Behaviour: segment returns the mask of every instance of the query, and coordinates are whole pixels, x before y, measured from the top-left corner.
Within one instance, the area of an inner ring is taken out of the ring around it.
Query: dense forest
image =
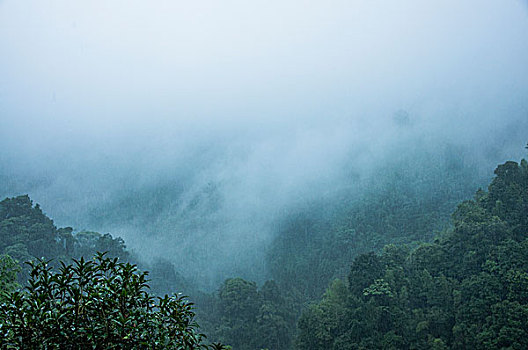
[[[520,165],[510,161],[498,167],[488,192],[478,190],[474,199],[461,203],[453,214],[453,226],[436,236],[433,242],[422,243],[413,248],[403,245],[387,245],[380,254],[369,253],[358,256],[353,262],[346,281],[336,280],[329,286],[322,300],[306,309],[299,320],[296,346],[300,349],[502,349],[525,349],[528,345],[528,301],[526,292],[528,287],[528,165],[524,159]]]
[[[487,0],[403,1],[214,1],[70,1],[0,0],[0,349],[184,349],[231,350],[464,349],[528,349],[528,98],[528,2]]]
[[[487,192],[479,189],[472,200],[461,201],[448,222],[449,212],[467,194],[471,176],[463,166],[452,164],[448,170],[428,178],[393,172],[382,177],[384,182],[333,210],[330,215],[321,215],[316,206],[285,218],[276,239],[267,253],[272,278],[261,285],[239,277],[226,279],[214,293],[202,291],[188,283],[173,264],[161,257],[147,263],[126,249],[124,239],[89,231],[74,232],[70,227],[58,228],[27,195],[4,199],[0,204],[0,278],[3,330],[15,302],[14,296],[33,295],[44,275],[52,269],[78,269],[86,259],[96,271],[102,271],[114,257],[119,259],[117,275],[128,268],[152,271],[148,275],[136,270],[139,289],[149,286],[151,294],[160,296],[185,291],[196,306],[180,296],[172,301],[183,317],[193,321],[196,315],[202,332],[206,333],[210,342],[220,342],[238,349],[463,349],[527,348],[528,310],[528,184],[528,163],[523,159],[520,164],[510,161],[498,166]],[[37,262],[41,258],[47,259],[49,265]],[[67,323],[68,317],[64,308],[62,317]],[[36,313],[35,309],[27,308],[27,314]],[[187,334],[199,334],[192,327]],[[107,252],[104,256],[97,257],[97,252]],[[90,287],[100,292],[97,283]],[[20,290],[25,285],[28,295]],[[37,261],[28,265],[20,262]],[[68,309],[73,316],[76,310]]]

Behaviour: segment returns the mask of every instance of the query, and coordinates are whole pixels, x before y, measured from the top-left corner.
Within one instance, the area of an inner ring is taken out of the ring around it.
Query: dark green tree
[[[19,272],[20,268],[16,261],[14,260],[8,255],[2,254],[4,255],[0,255],[0,303],[3,302],[4,298],[7,298],[9,294],[18,288],[19,286],[17,282],[17,273]]]
[[[257,337],[257,317],[259,310],[260,302],[256,283],[247,281],[241,278],[233,278],[225,281],[219,292],[219,301],[221,321],[216,333],[217,338],[224,343],[232,346],[236,349],[255,349]]]

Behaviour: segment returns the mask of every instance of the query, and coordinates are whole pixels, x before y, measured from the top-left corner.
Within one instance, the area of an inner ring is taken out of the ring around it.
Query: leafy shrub
[[[47,261],[41,260],[35,263],[28,263],[32,269],[27,287],[23,290],[11,292],[0,306],[0,340],[2,349],[180,349],[224,349],[221,344],[203,345],[204,335],[198,332],[198,326],[194,319],[193,305],[183,296],[152,297],[148,292],[147,273],[138,271],[135,265],[120,262],[117,258],[111,259],[99,252],[92,260],[74,259],[70,266],[62,262],[58,272],[53,271]]]

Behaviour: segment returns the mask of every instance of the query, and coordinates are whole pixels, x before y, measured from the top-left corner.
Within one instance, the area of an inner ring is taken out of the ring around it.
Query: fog
[[[488,178],[497,162],[522,158],[528,135],[528,7],[525,1],[296,1],[28,1],[0,0],[0,194],[5,197],[28,193],[58,225],[122,235],[130,248],[146,259],[162,255],[209,285],[237,273],[254,279],[266,274],[264,253],[282,217],[314,203],[353,193],[381,164],[402,154],[423,151],[434,157],[451,144],[462,150],[460,157]]]

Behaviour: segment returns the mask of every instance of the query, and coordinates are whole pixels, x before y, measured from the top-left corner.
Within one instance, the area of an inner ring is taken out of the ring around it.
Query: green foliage
[[[149,265],[150,276],[150,286],[153,293],[157,295],[169,294],[175,290],[187,290],[188,285],[184,278],[177,271],[174,265],[166,259],[159,258]]]
[[[29,336],[35,344],[41,340],[37,327],[41,327],[45,336],[54,333],[49,317],[62,320],[65,328],[58,328],[61,333],[81,326],[71,324],[75,311],[71,303],[74,299],[57,301],[60,305],[55,308],[50,307],[39,311],[30,308],[31,304],[28,295],[38,294],[39,300],[49,300],[44,304],[54,304],[51,299],[61,293],[61,298],[65,298],[76,290],[87,290],[74,283],[75,277],[59,286],[59,275],[68,271],[74,274],[79,272],[91,276],[95,274],[117,274],[126,272],[120,269],[128,266],[136,273],[136,266],[118,263],[109,271],[103,272],[108,263],[101,265],[102,261],[85,261],[85,258],[91,257],[99,251],[107,251],[105,259],[117,257],[126,261],[131,257],[122,239],[113,237],[109,234],[101,234],[97,232],[85,231],[74,233],[71,227],[56,228],[51,220],[43,213],[38,204],[34,206],[30,198],[26,195],[7,199],[0,202],[0,253],[6,253],[20,261],[26,261],[43,258],[53,259],[45,269],[42,264],[33,265],[33,271],[29,265],[24,265],[22,270],[12,259],[2,257],[0,275],[1,298],[19,296],[18,305],[24,307],[31,319],[42,324],[35,324]],[[157,260],[152,266],[152,279],[153,291],[159,296],[183,287],[182,279],[171,264],[165,261]],[[191,306],[183,299],[177,299],[178,305],[168,299],[164,304],[161,299],[150,308],[145,307],[149,297],[142,293],[145,326],[154,327],[153,319],[148,313],[154,310],[161,311],[175,307],[180,308],[184,317]],[[90,321],[91,337],[101,342],[110,344],[116,336],[114,328],[107,328],[114,333],[101,336],[101,329],[95,327],[95,323],[103,320],[100,314],[98,320],[94,315],[83,313]],[[105,286],[98,283],[105,279],[96,279],[94,284],[89,284],[94,296],[99,293],[106,298],[111,296]],[[85,339],[79,332],[68,336],[71,343],[87,341],[89,331],[83,330]],[[33,292],[13,292],[19,285],[14,281],[19,270],[18,281],[29,289],[36,288]],[[69,259],[71,257],[77,258],[72,266],[59,264],[59,260]],[[49,282],[48,294],[42,294],[42,287],[36,287],[31,285],[38,282],[39,286]],[[127,332],[126,328],[137,333],[138,327],[130,328],[130,324],[125,324],[119,332]],[[136,333],[125,337],[129,343],[134,339],[140,339]],[[98,304],[93,300],[83,308],[92,307]],[[133,281],[138,285],[146,287],[144,277],[142,282]],[[76,316],[76,320],[84,320],[84,326],[88,327],[86,319]],[[111,324],[115,325],[124,320],[116,318]],[[19,325],[31,320],[22,319],[20,314]],[[52,273],[52,268],[59,268],[61,273]],[[57,292],[61,288],[66,288],[66,284],[69,292]],[[47,312],[47,320],[43,321],[43,312]],[[217,343],[217,349],[222,349],[223,345]],[[136,319],[136,325],[139,315],[130,315]],[[43,276],[53,276],[43,281]],[[10,337],[15,335],[12,327]],[[146,334],[152,330],[145,328]],[[160,317],[156,316],[158,321],[162,322]],[[157,348],[166,348],[159,344]],[[67,345],[60,345],[61,349]],[[163,305],[165,309],[159,309]],[[149,348],[153,348],[149,342]]]
[[[412,333],[403,325],[412,321],[412,308],[428,307],[415,323],[421,323],[420,345],[441,348],[447,342],[436,335],[453,325],[453,317],[446,316],[452,311],[437,307],[452,289],[451,276],[438,273],[450,265],[446,260],[447,248],[437,244],[420,245],[415,251],[408,246],[394,245],[384,246],[388,243],[407,243],[415,247],[417,240],[431,240],[435,231],[448,227],[450,214],[460,200],[471,197],[471,192],[467,189],[476,187],[474,173],[460,158],[456,150],[447,150],[444,159],[410,156],[397,159],[385,165],[359,188],[354,184],[349,192],[320,205],[315,204],[299,212],[295,212],[279,223],[279,231],[269,250],[268,261],[271,273],[288,305],[280,317],[269,314],[281,309],[268,304],[263,307],[255,296],[255,284],[250,287],[240,281],[233,280],[219,288],[221,293],[228,289],[243,300],[242,304],[250,303],[253,307],[227,310],[214,296],[199,303],[204,310],[208,332],[237,348],[257,348],[265,346],[271,349],[280,348],[272,340],[287,337],[278,335],[286,330],[291,332],[302,310],[306,313],[298,322],[311,325],[305,333],[300,325],[296,342],[299,348],[314,349],[332,348],[330,339],[335,339],[334,346],[339,349],[350,347],[354,344],[372,348],[401,346]],[[341,302],[334,305],[327,301],[329,289],[323,300],[325,307],[305,305],[320,298],[329,282],[335,278],[347,280],[349,290]],[[365,313],[375,326],[376,330],[355,318],[364,318]],[[244,285],[252,290],[251,297],[244,298]],[[438,287],[438,293],[428,299],[426,294]],[[427,327],[435,329],[434,337],[428,336]],[[381,256],[367,252],[385,250]],[[396,326],[398,330],[388,335],[387,331]],[[347,326],[355,329],[353,333],[346,333]],[[255,338],[266,339],[261,345]],[[409,276],[413,276],[413,283],[408,283]],[[368,310],[362,309],[361,305],[368,305]],[[352,261],[352,269],[346,270]],[[266,317],[259,318],[264,311]]]
[[[386,244],[412,244],[416,241],[432,241],[435,232],[448,228],[450,215],[460,201],[471,197],[472,193],[481,183],[474,169],[461,156],[460,150],[447,146],[442,157],[434,153],[405,151],[382,165],[365,180],[351,175],[349,187],[338,196],[320,204],[315,204],[299,213],[293,213],[280,223],[280,230],[271,246],[268,259],[272,277],[283,289],[300,296],[299,305],[320,299],[330,281],[336,278],[345,279],[348,273],[348,267],[356,256],[373,251],[379,253]]]
[[[234,349],[289,349],[293,345],[299,349],[453,349],[527,348],[528,288],[528,162],[508,162],[498,166],[487,192],[479,190],[473,200],[462,202],[452,214],[452,228],[445,224],[456,203],[466,198],[470,175],[464,164],[450,150],[440,166],[438,160],[416,159],[404,168],[389,164],[380,172],[372,175],[372,183],[362,184],[370,190],[350,193],[330,209],[316,205],[301,213],[294,213],[279,224],[280,230],[269,252],[268,261],[274,281],[268,281],[259,289],[256,283],[237,278],[227,279],[214,296],[198,292],[200,321],[212,339],[232,345]],[[92,261],[81,259],[104,249],[110,257],[131,258],[122,239],[87,231],[75,233],[71,228],[58,228],[26,195],[0,201],[0,253],[6,253],[20,261],[43,257],[50,258],[77,257],[73,265],[61,265],[58,273],[42,262],[20,273],[19,281],[30,283],[25,291],[16,291],[14,260],[7,258],[0,260],[0,285],[9,301],[1,306],[3,343],[30,348],[75,348],[75,344],[95,348],[190,348],[202,346],[191,304],[181,297],[154,298],[146,293],[146,278],[133,266],[100,256]],[[170,262],[158,259],[151,264],[152,291],[165,294],[186,283]],[[219,342],[209,348],[226,349]],[[418,169],[425,167],[432,172],[427,174]],[[433,241],[433,231],[442,230]],[[297,336],[292,340],[297,318]]]
[[[380,258],[373,253],[369,253],[358,256],[353,263],[349,275],[349,287],[353,294],[358,295],[366,288],[374,282],[373,281],[382,277],[384,267]]]
[[[122,238],[114,238],[110,235],[84,231],[74,234],[72,227],[58,228],[54,225],[52,220],[45,215],[38,204],[34,205],[28,195],[11,198],[7,198],[0,202],[0,254],[6,254],[21,262],[43,258],[47,259],[64,260],[73,257],[91,257],[98,251],[106,251],[110,257],[130,258]],[[29,271],[28,266],[23,265],[17,280],[23,285],[29,277]]]
[[[58,232],[51,219],[44,215],[38,204],[33,207],[32,200],[26,195],[13,198],[7,198],[0,202],[0,253],[8,253],[14,258],[20,261],[24,261],[29,257],[41,257],[54,258],[60,256],[64,253]]]
[[[296,347],[302,349],[331,349],[331,345],[337,335],[342,334],[347,327],[347,323],[348,319],[344,313],[349,302],[349,294],[345,284],[340,280],[334,280],[324,295],[322,301],[318,304],[311,304],[298,321],[298,326],[299,332],[296,339]]]
[[[290,349],[295,317],[294,311],[277,284],[273,281],[267,281],[259,290],[255,282],[247,281],[241,278],[232,278],[225,281],[219,290],[217,296],[210,296],[207,300],[203,300],[199,303],[200,307],[198,310],[201,322],[207,326],[205,328],[211,339],[218,339],[223,343],[231,345],[235,349],[245,350],[264,349],[279,350]]]
[[[335,286],[331,286],[322,301],[309,307],[298,321],[297,349],[522,349],[528,348],[528,166],[525,160],[520,163],[508,162],[498,167],[488,192],[478,191],[475,200],[462,202],[453,214],[453,228],[445,231],[432,243],[423,243],[412,249],[392,245],[385,247],[381,255],[365,254],[356,257],[350,269],[348,289],[337,298],[333,297]]]
[[[23,290],[9,293],[6,301],[0,307],[0,336],[3,348],[62,349],[190,349],[207,348],[202,343],[203,335],[199,333],[192,304],[182,296],[167,296],[155,298],[147,293],[147,284],[146,273],[138,271],[135,265],[119,262],[117,258],[111,259],[99,253],[93,260],[73,260],[72,266],[62,263],[57,273],[45,260],[30,264],[31,272],[27,287]],[[214,344],[211,349],[222,349],[221,344]]]
[[[92,256],[98,252],[102,251],[107,252],[108,257],[118,257],[121,259],[128,259],[129,255],[124,240],[119,237],[114,238],[109,234],[103,234],[91,231],[82,231],[72,235],[73,244],[73,248],[71,251],[71,255],[78,258],[83,257],[87,258]]]
[[[17,282],[17,273],[19,272],[20,268],[16,261],[12,259],[9,255],[5,255],[0,255],[0,303],[4,301],[4,297],[5,298],[19,286]]]

